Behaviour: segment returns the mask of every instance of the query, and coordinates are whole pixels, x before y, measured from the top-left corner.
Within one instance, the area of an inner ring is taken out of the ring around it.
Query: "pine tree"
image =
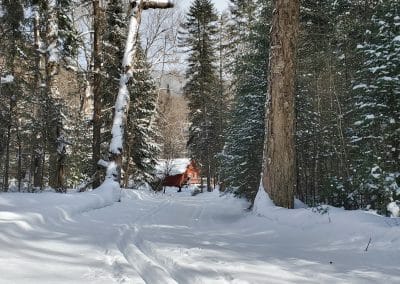
[[[343,180],[343,175],[333,166],[342,164],[339,156],[343,150],[343,144],[339,138],[343,130],[337,127],[341,120],[340,107],[342,102],[338,96],[334,86],[337,75],[336,59],[332,46],[335,39],[335,11],[333,1],[311,1],[302,1],[301,31],[297,69],[296,106],[296,128],[297,180],[297,196],[306,203],[314,205],[321,201],[331,197],[333,178]]]
[[[126,146],[125,166],[124,170],[125,172],[124,183],[127,188],[129,177],[132,177],[133,182],[137,184],[143,183],[152,184],[155,177],[155,168],[160,151],[159,145],[156,142],[158,134],[155,128],[155,124],[157,113],[156,105],[157,95],[155,83],[151,77],[150,70],[150,66],[147,62],[143,50],[139,47],[137,50],[136,57],[134,61],[135,67],[132,80],[132,84],[129,89],[131,98],[130,101],[130,111],[128,116]]]
[[[259,182],[258,178],[261,172],[263,146],[264,138],[265,103],[267,86],[267,62],[269,46],[269,40],[265,35],[269,29],[269,20],[271,16],[271,8],[270,1],[260,1],[258,13],[250,15],[256,19],[254,21],[239,19],[239,7],[234,6],[234,11],[236,11],[236,22],[238,27],[241,22],[249,22],[247,32],[240,28],[240,31],[243,35],[240,40],[242,41],[239,45],[243,46],[243,52],[238,54],[235,63],[233,74],[234,92],[233,107],[229,126],[227,132],[227,140],[221,156],[222,160],[221,163],[223,179],[228,190],[233,190],[236,195],[243,196],[252,201],[257,193]],[[246,5],[246,9],[250,9],[251,5],[255,6],[255,2]],[[246,13],[241,17],[249,17]]]
[[[3,179],[3,189],[8,190],[9,185],[11,178],[16,181],[14,189],[23,190],[25,185],[22,181],[30,182],[28,179],[24,181],[25,173],[29,172],[31,146],[29,136],[32,130],[32,113],[26,111],[26,107],[31,107],[35,96],[32,94],[33,84],[32,75],[34,63],[33,62],[31,39],[27,27],[29,27],[29,21],[24,14],[24,6],[28,1],[17,0],[19,1],[2,1],[0,4],[0,31],[2,35],[2,39],[0,42],[0,75],[1,79],[0,88],[0,158],[0,175]]]
[[[356,46],[364,37],[363,32],[370,24],[370,17],[379,1],[353,1],[343,0],[313,1],[302,1],[300,41],[298,55],[296,97],[296,148],[297,158],[297,197],[306,203],[314,206],[320,203],[327,203],[348,209],[359,208],[354,199],[350,168],[350,151],[347,131],[351,126],[353,111],[351,100],[352,95],[351,91],[354,75],[359,68],[362,58],[356,51]]]
[[[67,153],[66,148],[69,143],[66,138],[67,134],[64,123],[64,117],[68,117],[68,111],[66,107],[64,94],[60,94],[59,89],[59,73],[62,60],[68,61],[75,53],[77,45],[77,34],[73,27],[69,14],[73,4],[72,0],[34,0],[32,4],[34,23],[35,44],[37,49],[36,54],[37,58],[36,62],[37,84],[40,90],[38,96],[40,108],[37,112],[37,120],[36,125],[40,126],[37,137],[41,137],[36,141],[35,145],[38,156],[34,164],[35,179],[41,179],[35,181],[35,185],[42,185],[43,174],[38,174],[39,170],[43,173],[44,169],[45,152],[49,153],[49,164],[48,168],[49,176],[49,185],[59,191],[65,191],[64,178],[66,171],[66,163]]]
[[[102,39],[101,58],[102,62],[101,75],[101,110],[99,119],[101,124],[100,139],[100,154],[104,160],[108,155],[108,142],[111,138],[111,132],[113,117],[113,108],[118,91],[119,85],[118,81],[121,73],[121,64],[124,53],[123,47],[126,40],[127,26],[124,20],[126,17],[122,1],[118,0],[111,0],[107,5],[104,13],[106,17],[105,22],[105,27],[101,28],[105,33],[101,35]],[[104,178],[101,175],[98,168],[98,173],[100,179]]]
[[[363,63],[357,73],[353,88],[354,94],[353,106],[354,116],[352,131],[350,132],[354,158],[352,165],[354,193],[361,208],[370,207],[382,214],[386,213],[386,205],[390,202],[399,198],[400,168],[400,63],[400,1],[384,1],[378,5],[372,20],[372,28],[365,31],[365,41],[358,45],[358,49],[363,58]]]
[[[210,0],[195,0],[191,6],[186,18],[186,20],[182,27],[185,31],[181,35],[181,45],[187,48],[189,67],[186,72],[187,82],[184,87],[184,92],[189,101],[189,117],[191,124],[189,132],[189,140],[188,144],[191,156],[201,165],[202,173],[207,179],[207,190],[211,191],[211,179],[216,176],[216,169],[215,156],[220,150],[221,145],[220,140],[222,134],[218,128],[218,113],[222,111],[224,106],[218,105],[218,98],[217,94],[218,78],[215,65],[216,53],[216,37],[217,29],[216,25],[217,17],[214,6]]]

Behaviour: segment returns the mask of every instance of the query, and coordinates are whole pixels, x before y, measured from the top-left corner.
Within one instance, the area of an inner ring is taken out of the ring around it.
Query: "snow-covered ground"
[[[220,197],[218,192],[200,194],[192,197],[188,191],[179,193],[171,189],[165,195],[142,191],[123,190],[121,202],[115,202],[117,190],[110,191],[105,188],[97,193],[74,193],[66,194],[44,193],[37,194],[9,193],[0,195],[0,283],[205,283],[400,283],[400,219],[386,218],[360,211],[348,212],[331,207],[326,214],[316,213],[309,209],[287,210],[270,206],[258,207],[259,215],[245,210],[247,203],[228,196]],[[371,242],[366,252],[365,250],[371,237]]]

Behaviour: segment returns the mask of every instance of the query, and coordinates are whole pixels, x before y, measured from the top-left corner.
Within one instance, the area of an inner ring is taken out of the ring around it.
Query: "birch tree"
[[[134,60],[136,52],[139,28],[141,20],[141,15],[143,10],[152,9],[161,9],[172,8],[173,4],[171,0],[131,0],[129,10],[129,21],[127,37],[125,46],[125,50],[122,63],[122,71],[119,82],[119,89],[115,104],[115,110],[112,129],[112,136],[109,149],[111,162],[108,164],[107,171],[107,178],[112,178],[118,182],[121,180],[121,175],[122,159],[124,139],[124,134],[129,108],[129,85],[134,73]]]

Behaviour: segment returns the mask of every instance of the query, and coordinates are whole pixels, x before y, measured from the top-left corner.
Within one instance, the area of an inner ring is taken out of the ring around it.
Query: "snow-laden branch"
[[[5,77],[1,77],[0,80],[0,84],[4,84],[11,83],[14,81],[14,76],[10,75],[6,75]]]
[[[149,9],[164,9],[171,8],[175,5],[174,4],[172,0],[145,0],[142,5],[144,10]]]

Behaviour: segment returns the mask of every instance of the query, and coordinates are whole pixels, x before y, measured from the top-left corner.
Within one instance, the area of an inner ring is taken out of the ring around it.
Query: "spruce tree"
[[[184,87],[184,92],[189,101],[189,118],[191,123],[189,131],[189,138],[188,145],[191,156],[201,165],[202,173],[207,179],[207,190],[211,191],[211,179],[216,176],[216,161],[215,156],[221,149],[221,133],[218,127],[218,113],[224,110],[224,106],[218,105],[218,80],[217,69],[215,65],[216,59],[216,39],[217,28],[216,24],[217,18],[216,12],[214,6],[210,0],[195,0],[191,6],[182,27],[184,31],[180,36],[181,46],[187,48],[189,66],[186,72],[186,77],[187,81]]]
[[[157,113],[156,102],[157,104],[157,93],[155,83],[150,74],[150,66],[147,62],[142,48],[138,47],[134,64],[135,66],[131,86],[129,87],[130,97],[130,108],[127,125],[125,164],[124,170],[125,174],[124,179],[125,186],[128,186],[129,177],[132,177],[132,180],[136,185],[145,183],[150,184],[154,181],[155,175],[155,168],[160,151],[159,145],[156,142],[158,134],[155,125]]]
[[[400,36],[400,1],[384,1],[376,7],[371,28],[365,31],[365,40],[357,47],[363,59],[363,63],[356,75],[356,79],[353,86],[354,95],[353,102],[354,115],[353,126],[350,133],[352,145],[353,157],[352,165],[354,193],[361,208],[370,207],[382,214],[386,213],[386,207],[389,202],[399,199],[400,169]]]
[[[297,197],[309,205],[317,205],[321,203],[327,203],[348,209],[358,208],[353,191],[351,180],[350,161],[350,152],[348,131],[352,126],[353,117],[352,94],[351,90],[354,77],[363,59],[357,51],[356,46],[364,36],[362,31],[370,27],[370,18],[376,6],[378,1],[351,1],[345,0],[309,1],[302,1],[300,42],[298,51],[296,101],[296,130],[297,176]]]
[[[0,23],[3,35],[0,43],[1,51],[0,58],[4,59],[3,70],[0,70],[0,75],[1,79],[0,84],[0,103],[1,101],[0,129],[2,133],[0,137],[2,144],[0,147],[0,155],[4,153],[4,168],[0,172],[3,179],[3,191],[8,191],[9,187],[9,183],[12,133],[15,126],[17,101],[21,96],[21,79],[16,69],[19,55],[19,50],[23,36],[22,33],[22,27],[24,16],[22,1],[4,1],[1,5]]]
[[[105,11],[105,25],[103,38],[102,57],[103,64],[102,69],[102,73],[101,88],[102,92],[101,97],[101,102],[102,108],[100,120],[101,120],[101,154],[103,159],[107,159],[108,155],[108,142],[111,138],[111,131],[114,112],[114,105],[119,86],[119,80],[121,72],[121,64],[124,53],[124,45],[126,40],[127,26],[125,19],[127,17],[121,0],[111,0],[108,4]]]
[[[259,1],[260,8],[256,14],[251,14],[255,19],[250,21],[247,13],[243,12],[239,15],[240,6],[233,6],[235,13],[235,21],[238,27],[241,22],[248,22],[247,30],[240,29],[236,32],[243,34],[238,43],[243,48],[243,52],[237,54],[234,67],[233,76],[234,90],[233,107],[225,145],[221,157],[222,175],[226,188],[239,196],[243,196],[252,201],[257,193],[259,182],[258,178],[261,172],[264,135],[265,102],[267,86],[267,62],[269,46],[269,40],[265,35],[269,29],[269,20],[271,16],[271,8],[270,1]],[[255,8],[256,2],[248,3],[247,9]]]

